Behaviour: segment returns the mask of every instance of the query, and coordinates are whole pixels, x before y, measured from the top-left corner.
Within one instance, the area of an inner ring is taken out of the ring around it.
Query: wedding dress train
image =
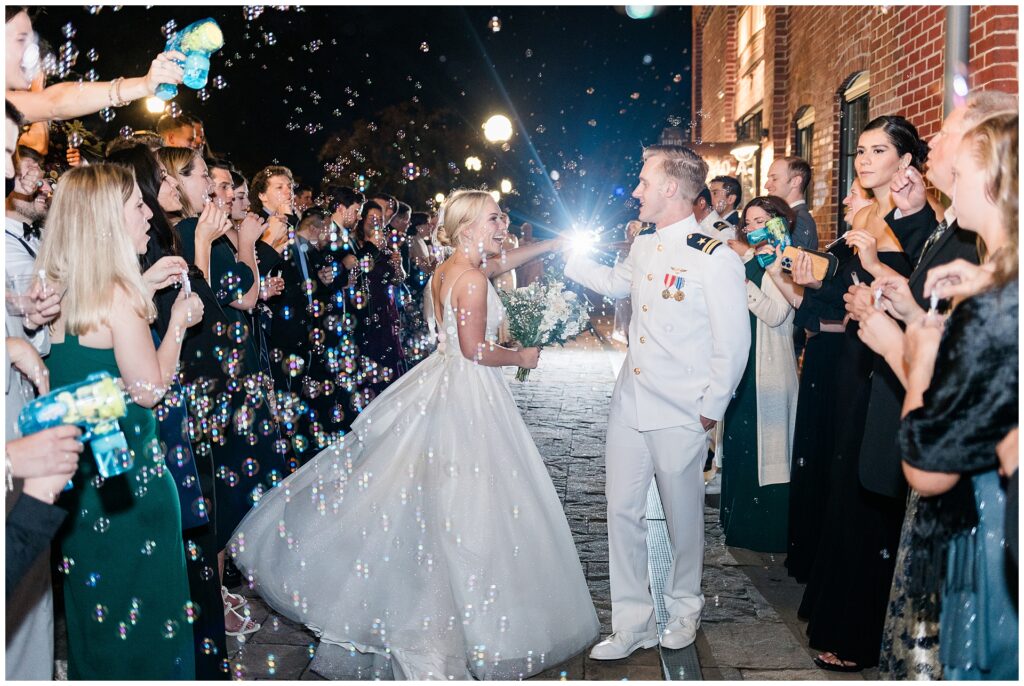
[[[450,294],[444,302],[438,349],[374,400],[354,421],[351,432],[263,496],[237,528],[231,547],[237,564],[251,580],[260,596],[279,614],[310,627],[320,639],[322,648],[356,656],[375,653],[378,668],[371,676],[413,679],[520,679],[552,667],[587,648],[598,638],[599,625],[565,515],[544,464],[499,368],[486,367],[462,357]],[[493,341],[505,311],[495,290],[488,284],[487,339]],[[394,674],[381,674],[382,664]]]

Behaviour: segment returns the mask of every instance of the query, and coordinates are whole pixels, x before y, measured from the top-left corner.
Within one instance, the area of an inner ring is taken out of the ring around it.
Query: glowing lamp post
[[[513,129],[511,121],[505,115],[492,115],[483,125],[485,138],[490,142],[501,143],[507,142],[511,137],[513,133]]]
[[[165,101],[152,95],[145,100],[145,104],[147,111],[153,114],[160,114],[164,112],[166,105]]]

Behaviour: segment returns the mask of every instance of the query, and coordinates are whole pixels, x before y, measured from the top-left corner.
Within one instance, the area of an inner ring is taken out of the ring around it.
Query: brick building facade
[[[744,176],[747,192],[763,188],[764,175],[773,158],[796,153],[809,160],[814,171],[807,198],[823,241],[835,237],[840,219],[840,203],[852,179],[852,153],[859,130],[873,116],[898,113],[908,118],[926,141],[939,130],[943,117],[947,10],[945,6],[705,6],[693,8],[693,126],[690,138],[704,149],[727,148],[705,144],[749,140],[760,145],[752,160],[742,165],[730,156],[708,161],[718,173],[730,167]],[[971,6],[970,11],[968,82],[971,89],[996,89],[1018,94],[1018,7],[1012,6]]]

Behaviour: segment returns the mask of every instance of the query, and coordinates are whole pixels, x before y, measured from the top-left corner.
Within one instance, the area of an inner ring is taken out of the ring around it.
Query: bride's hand
[[[527,369],[534,369],[538,366],[541,349],[538,347],[528,347],[518,350],[520,359],[518,366]]]

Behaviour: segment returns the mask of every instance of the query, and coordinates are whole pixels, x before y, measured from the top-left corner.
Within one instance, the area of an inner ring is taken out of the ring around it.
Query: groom
[[[721,420],[745,368],[750,342],[744,267],[733,249],[703,234],[693,216],[693,202],[705,183],[709,167],[700,156],[683,146],[655,145],[645,149],[639,183],[632,196],[640,201],[639,221],[654,223],[657,231],[637,237],[627,259],[610,269],[577,254],[569,258],[564,274],[586,287],[611,298],[631,296],[633,304],[628,353],[613,392],[606,442],[606,485],[613,633],[593,648],[591,658],[603,660],[623,659],[639,648],[650,648],[659,642],[653,600],[649,590],[645,511],[650,481],[655,476],[665,512],[673,550],[673,562],[664,590],[665,604],[671,619],[659,641],[664,648],[680,649],[694,642],[704,601],[701,588],[704,534],[704,484],[701,470],[707,453],[708,432]]]

